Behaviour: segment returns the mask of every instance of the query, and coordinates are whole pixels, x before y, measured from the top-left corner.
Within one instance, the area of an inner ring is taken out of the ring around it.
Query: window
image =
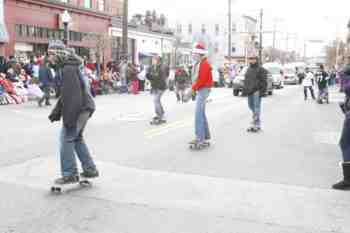
[[[22,29],[21,25],[16,25],[15,28],[16,32],[16,36],[19,37],[23,36],[22,35]]]
[[[206,28],[205,24],[202,24],[202,34],[206,34]]]
[[[215,33],[217,37],[219,35],[220,27],[219,29],[219,24],[216,24],[215,27]]]
[[[28,26],[28,37],[34,37],[34,35],[35,31],[34,26]]]
[[[48,30],[47,28],[42,28],[42,38],[48,38],[48,33],[49,35]]]
[[[99,11],[105,11],[105,1],[103,0],[99,0],[98,3],[98,7]]]
[[[86,8],[90,8],[88,9],[92,8],[92,0],[84,0],[84,7]]]
[[[48,38],[50,39],[54,39],[54,30],[50,29],[48,29]]]
[[[189,24],[188,27],[188,33],[191,34],[192,34],[193,28],[192,29],[192,24]]]
[[[177,33],[180,34],[182,33],[182,26],[183,25],[179,24],[177,26]]]
[[[237,24],[236,23],[232,23],[232,32],[234,32],[234,34],[237,30]]]

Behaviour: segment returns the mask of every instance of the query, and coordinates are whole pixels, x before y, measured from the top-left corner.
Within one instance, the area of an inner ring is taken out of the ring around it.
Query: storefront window
[[[34,31],[34,26],[28,26],[28,37],[34,37],[34,33],[35,29]]]
[[[48,29],[48,38],[50,39],[54,39],[54,31],[52,29]]]
[[[46,28],[42,28],[42,38],[48,38],[49,37],[48,33],[48,29]]]

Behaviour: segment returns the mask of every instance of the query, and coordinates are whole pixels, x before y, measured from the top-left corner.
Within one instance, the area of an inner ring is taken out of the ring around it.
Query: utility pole
[[[276,21],[274,21],[273,36],[273,50],[275,50],[276,46]]]
[[[304,61],[305,63],[307,59],[306,55],[307,57],[307,43],[308,42],[304,41]]]
[[[262,57],[263,43],[262,45],[263,41],[263,9],[261,9],[260,12],[260,34],[259,49],[259,63],[261,66],[263,61]]]
[[[123,10],[122,29],[122,53],[123,59],[122,57],[123,62],[123,66],[127,66],[128,58],[128,0],[124,0],[123,5]],[[124,90],[127,86],[127,81],[128,71],[127,67],[123,67],[125,68],[121,70],[125,71],[124,72],[124,76],[122,73],[122,84]]]
[[[228,35],[228,56],[231,62],[232,46],[232,19],[231,10],[232,0],[228,0],[228,5],[229,3],[228,10],[228,32],[229,30]]]
[[[286,52],[290,51],[289,50],[289,35],[290,35],[287,31],[286,42]]]

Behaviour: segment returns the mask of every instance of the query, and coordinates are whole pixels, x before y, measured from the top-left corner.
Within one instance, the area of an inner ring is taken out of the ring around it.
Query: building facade
[[[152,55],[158,55],[162,57],[165,64],[170,64],[174,46],[175,37],[171,35],[163,33],[158,33],[145,29],[144,31],[142,27],[135,28],[129,28],[128,33],[128,48],[129,60],[137,64],[150,65]],[[111,27],[109,33],[111,37],[113,42],[112,51],[114,60],[118,60],[118,54],[121,54],[122,38],[122,30],[119,24],[114,27]]]
[[[185,43],[203,42],[208,49],[209,53],[209,59],[214,67],[223,67],[228,56],[229,49],[231,49],[231,56],[236,63],[245,63],[247,55],[251,49],[256,35],[257,20],[249,16],[233,15],[232,20],[231,45],[228,44],[228,33],[227,18],[224,14],[223,16],[215,16],[215,18],[205,21],[176,22],[176,35]]]
[[[99,36],[107,35],[110,27],[112,17],[118,15],[122,15],[122,0],[4,0],[4,12],[5,24],[9,37],[8,43],[2,44],[3,48],[2,55],[7,56],[15,55],[20,56],[46,52],[49,41],[55,39],[63,39],[64,35],[64,28],[62,20],[62,15],[65,10],[69,12],[71,20],[68,24],[69,36],[68,42],[69,46],[74,47],[79,54],[88,56],[90,52],[96,45]]]

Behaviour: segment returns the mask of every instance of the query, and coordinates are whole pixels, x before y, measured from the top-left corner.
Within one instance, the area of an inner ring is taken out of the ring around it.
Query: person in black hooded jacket
[[[341,164],[343,173],[343,179],[337,183],[332,186],[333,189],[342,190],[350,190],[350,81],[344,84],[345,100],[340,106],[345,116],[344,122],[339,145],[342,153],[343,160]],[[348,57],[348,65],[345,66],[341,72],[346,76],[350,78],[350,54]]]
[[[49,116],[50,122],[58,121],[63,117],[63,125],[60,138],[60,153],[62,177],[56,180],[55,183],[60,184],[74,183],[79,182],[79,176],[75,158],[75,152],[82,164],[83,171],[80,175],[84,177],[92,178],[100,176],[83,138],[83,133],[87,123],[95,110],[95,104],[91,95],[88,81],[84,79],[80,69],[82,62],[81,58],[76,55],[72,50],[65,48],[64,44],[60,41],[55,41],[50,43],[49,48],[49,53],[50,59],[54,61],[62,72],[62,78],[61,95],[55,107]]]
[[[244,85],[244,92],[248,97],[248,105],[250,109],[253,114],[252,118],[253,118],[251,126],[248,129],[248,131],[255,132],[261,130],[261,103],[262,97],[266,91],[267,85],[267,71],[258,63],[258,59],[257,55],[253,54],[249,56],[249,61],[250,65],[245,74]]]

